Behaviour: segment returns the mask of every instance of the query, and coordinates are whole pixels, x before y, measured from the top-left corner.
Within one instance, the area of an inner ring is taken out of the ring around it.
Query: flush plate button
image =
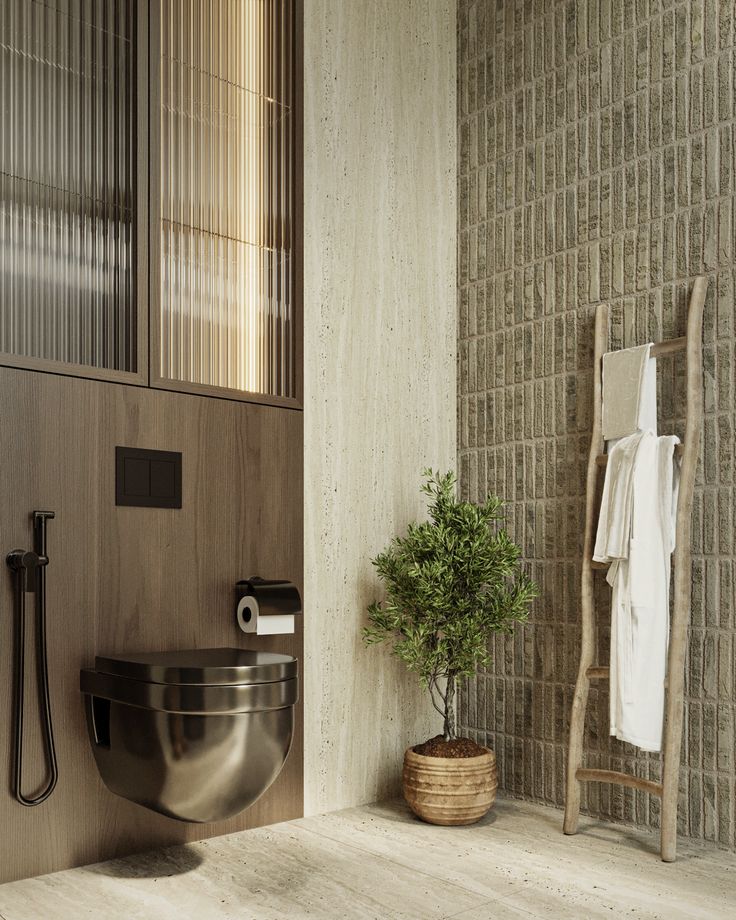
[[[116,451],[116,505],[173,508],[182,508],[182,453],[117,446]]]

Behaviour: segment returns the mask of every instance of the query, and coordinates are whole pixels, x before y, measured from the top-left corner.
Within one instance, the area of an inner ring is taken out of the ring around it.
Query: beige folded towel
[[[650,357],[651,343],[645,345],[603,354],[603,378],[602,417],[603,439],[609,440],[627,436],[639,430],[651,430],[657,434],[656,377],[656,358]]]

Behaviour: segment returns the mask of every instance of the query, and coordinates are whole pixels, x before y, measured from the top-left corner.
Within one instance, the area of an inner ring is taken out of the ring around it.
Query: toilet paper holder
[[[302,613],[300,593],[293,583],[282,579],[270,580],[253,577],[236,583],[236,618],[239,628],[247,634],[268,635],[293,634],[295,630],[295,616]]]

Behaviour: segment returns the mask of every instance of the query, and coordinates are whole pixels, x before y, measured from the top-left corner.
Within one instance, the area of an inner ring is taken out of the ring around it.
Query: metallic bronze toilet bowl
[[[251,805],[274,782],[288,755],[293,733],[294,706],[298,697],[297,661],[289,656],[239,649],[207,649],[96,659],[96,668],[81,671],[81,689],[84,694],[90,740],[101,777],[112,792],[173,818],[193,822],[212,822],[231,817]]]

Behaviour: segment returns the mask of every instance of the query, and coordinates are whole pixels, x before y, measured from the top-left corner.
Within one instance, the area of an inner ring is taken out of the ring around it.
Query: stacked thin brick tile
[[[507,499],[508,524],[543,592],[525,627],[493,642],[493,665],[463,688],[460,710],[462,731],[498,751],[501,787],[508,793],[560,805],[564,802],[566,745],[580,640],[579,584],[585,499],[584,486],[591,417],[593,320],[596,303],[610,303],[612,348],[683,335],[691,279],[700,273],[709,277],[704,336],[705,420],[694,512],[692,623],[687,664],[680,831],[735,847],[734,800],[736,793],[734,551],[734,239],[736,167],[734,37],[734,0],[565,0],[458,0],[459,159],[459,270],[458,459],[463,497],[479,501],[489,490]],[[591,687],[586,763],[659,779],[659,757],[609,739],[607,687]],[[658,826],[658,799],[616,786],[585,784],[583,809],[591,814],[640,825]],[[685,385],[683,358],[659,361],[660,431],[682,433]],[[598,574],[599,662],[606,663],[608,652],[608,588]]]

